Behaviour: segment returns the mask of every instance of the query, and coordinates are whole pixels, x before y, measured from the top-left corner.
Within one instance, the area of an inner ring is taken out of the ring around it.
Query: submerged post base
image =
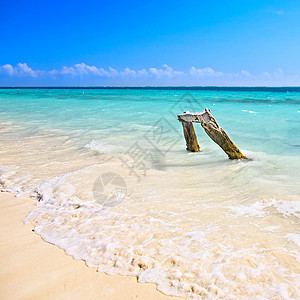
[[[182,123],[184,134],[186,142],[186,149],[191,152],[199,152],[200,150],[200,148],[198,144],[197,139],[194,128],[192,122],[187,122],[183,121],[180,123]]]

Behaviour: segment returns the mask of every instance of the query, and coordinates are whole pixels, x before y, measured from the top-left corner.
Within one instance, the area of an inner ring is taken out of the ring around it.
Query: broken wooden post
[[[199,152],[200,150],[194,128],[192,122],[181,121],[183,128],[185,138],[186,142],[186,149],[191,152]]]
[[[178,115],[178,119],[182,122],[192,123],[191,122],[201,123],[201,124],[205,131],[211,139],[221,147],[230,159],[247,159],[233,143],[225,132],[218,124],[207,108],[206,108],[201,112],[193,113],[187,112]]]

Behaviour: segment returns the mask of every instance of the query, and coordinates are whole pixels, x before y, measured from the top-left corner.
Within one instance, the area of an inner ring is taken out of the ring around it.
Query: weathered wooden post
[[[193,122],[200,123],[209,137],[223,149],[230,159],[247,159],[234,144],[222,128],[218,124],[207,108],[205,108],[202,112],[192,113],[187,112],[178,115],[178,119],[182,122],[191,123]]]
[[[194,128],[192,122],[181,121],[183,128],[185,138],[186,142],[186,149],[191,152],[199,152],[200,150]]]

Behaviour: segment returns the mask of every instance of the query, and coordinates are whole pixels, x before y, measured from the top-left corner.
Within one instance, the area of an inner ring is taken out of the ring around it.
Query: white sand
[[[155,285],[149,284],[139,284],[135,277],[117,276],[119,275],[109,276],[98,272],[94,269],[86,266],[83,261],[76,261],[71,257],[66,255],[62,250],[55,246],[45,242],[37,235],[32,230],[32,226],[28,225],[24,225],[22,221],[27,214],[34,206],[34,200],[27,198],[16,198],[12,194],[0,192],[0,199],[0,289],[0,299],[119,299],[175,299],[172,297],[168,297],[159,292],[155,289]]]

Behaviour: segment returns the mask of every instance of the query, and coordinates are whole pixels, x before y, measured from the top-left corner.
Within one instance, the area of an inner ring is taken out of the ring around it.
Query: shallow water
[[[300,297],[299,251],[300,189],[300,93],[242,91],[132,90],[0,90],[0,168],[2,189],[38,198],[37,207],[28,216],[26,220],[35,224],[35,231],[46,240],[59,246],[75,258],[85,260],[88,264],[108,273],[133,274],[142,282],[154,282],[165,294],[192,297],[239,299],[296,299]],[[206,135],[199,124],[195,126],[201,153],[187,153],[181,127],[175,115],[186,110],[201,111],[205,107],[209,108],[218,122],[244,154],[252,160],[232,161]]]

